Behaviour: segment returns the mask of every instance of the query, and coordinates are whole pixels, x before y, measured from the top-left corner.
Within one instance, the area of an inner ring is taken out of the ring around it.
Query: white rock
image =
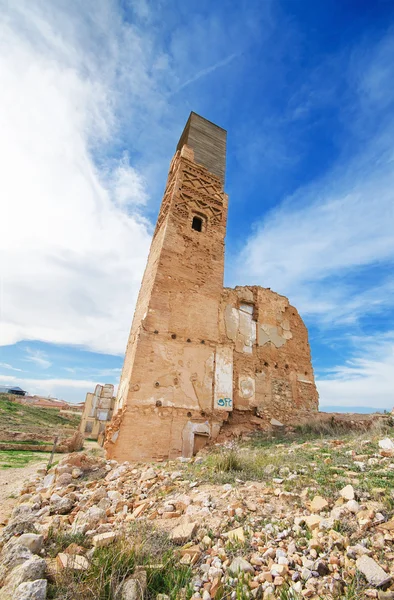
[[[169,536],[172,541],[177,544],[183,544],[190,540],[193,536],[197,528],[197,523],[193,522],[191,523],[184,523],[179,525],[173,529]]]
[[[345,486],[340,492],[341,497],[349,501],[350,500],[354,500],[355,496],[354,490],[353,486],[349,485]]]
[[[156,477],[156,473],[154,469],[153,468],[149,468],[149,469],[141,474],[140,481],[146,481],[154,479]]]
[[[394,449],[394,442],[389,438],[385,438],[379,441],[379,447],[382,449],[389,450]]]
[[[356,500],[350,500],[346,503],[346,507],[348,511],[354,514],[357,514],[360,510],[360,506]]]
[[[17,587],[14,596],[14,600],[46,600],[47,584],[47,579],[38,579],[34,581],[28,581],[21,584]]]
[[[20,536],[16,541],[16,543],[22,546],[26,547],[34,554],[38,554],[41,550],[43,546],[43,535],[39,535],[31,533],[25,533]]]
[[[356,564],[357,569],[362,573],[370,584],[377,587],[381,587],[387,585],[391,581],[391,577],[380,566],[377,562],[370,557],[365,555],[362,555],[357,559]]]
[[[252,574],[254,574],[254,569],[252,565],[246,560],[241,557],[235,557],[232,561],[229,567],[229,571],[235,574],[239,572],[248,572]]]

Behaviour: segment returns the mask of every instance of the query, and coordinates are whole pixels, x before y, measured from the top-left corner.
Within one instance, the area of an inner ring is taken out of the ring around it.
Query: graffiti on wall
[[[219,398],[217,402],[218,406],[232,408],[232,399],[230,398]]]

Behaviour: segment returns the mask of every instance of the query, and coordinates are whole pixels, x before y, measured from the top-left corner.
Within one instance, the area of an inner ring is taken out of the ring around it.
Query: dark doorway
[[[196,455],[200,450],[206,446],[209,440],[209,436],[206,434],[200,434],[196,433],[195,435],[194,433],[194,440],[193,455]]]

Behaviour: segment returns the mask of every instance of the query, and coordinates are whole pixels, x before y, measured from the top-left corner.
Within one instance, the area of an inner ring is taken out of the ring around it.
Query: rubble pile
[[[67,456],[47,474],[43,470],[31,481],[25,484],[8,524],[0,531],[0,600],[46,599],[48,583],[64,570],[87,570],[94,549],[108,547],[124,537],[134,522],[144,522],[168,534],[170,540],[176,547],[177,561],[191,570],[189,598],[207,600],[218,598],[278,598],[281,590],[287,590],[288,598],[342,598],[347,587],[360,575],[363,583],[363,598],[393,599],[394,520],[384,504],[368,493],[359,491],[352,480],[340,490],[335,498],[311,494],[313,486],[298,493],[286,491],[286,482],[299,476],[284,465],[280,477],[272,477],[271,482],[237,480],[234,484],[206,484],[189,477],[193,471],[185,459],[151,465],[121,464],[80,453]],[[143,598],[146,575],[140,568],[125,581],[116,597],[120,600]],[[393,469],[394,445],[388,437],[379,443],[374,456],[366,459],[370,467]],[[79,536],[83,544],[72,543],[51,557],[49,540],[54,531]],[[193,460],[198,464],[205,459],[198,457]]]

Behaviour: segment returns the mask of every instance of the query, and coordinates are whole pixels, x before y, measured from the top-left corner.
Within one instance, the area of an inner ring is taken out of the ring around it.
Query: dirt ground
[[[16,502],[19,489],[25,480],[35,475],[38,468],[46,468],[47,461],[42,462],[35,462],[27,466],[20,468],[12,468],[0,470],[0,526],[4,524],[4,519],[8,518]],[[9,496],[15,496],[15,498]]]
[[[26,466],[14,468],[0,469],[0,529],[4,523],[4,520],[9,517],[15,504],[16,504],[18,492],[24,481],[29,479],[35,475],[38,469],[46,467],[49,459],[49,454],[43,452],[42,458]],[[92,452],[97,455],[104,456],[104,450],[94,441],[85,440],[84,447],[84,452]],[[54,454],[54,463],[64,458],[67,454]]]

